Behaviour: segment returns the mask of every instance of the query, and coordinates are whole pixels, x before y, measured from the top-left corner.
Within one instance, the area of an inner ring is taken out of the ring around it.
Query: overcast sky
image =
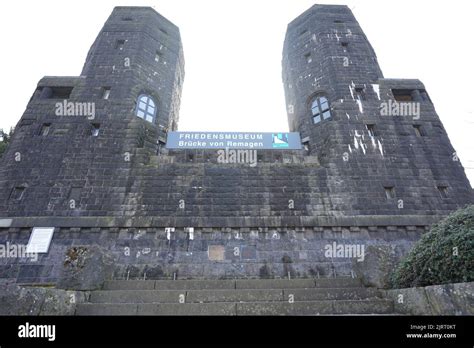
[[[187,0],[133,1],[88,0],[72,1],[16,1],[3,1],[0,16],[0,28],[2,35],[0,62],[2,80],[0,91],[2,110],[0,128],[7,130],[18,122],[39,79],[44,76],[76,76],[80,73],[88,50],[114,6],[151,6],[178,26],[181,32],[186,64],[186,70],[180,116],[179,130],[238,131],[288,131],[281,75],[281,54],[286,27],[289,22],[315,3],[311,0]],[[474,79],[472,38],[474,33],[472,18],[474,6],[472,1],[392,1],[349,0],[317,2],[321,4],[346,4],[351,8],[375,50],[385,78],[418,78],[424,83],[429,94],[472,183],[474,184],[474,150],[473,85]]]

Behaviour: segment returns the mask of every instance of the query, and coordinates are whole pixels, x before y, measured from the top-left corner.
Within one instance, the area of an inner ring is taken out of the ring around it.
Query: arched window
[[[152,98],[150,96],[146,95],[140,95],[138,98],[137,102],[136,115],[137,116],[151,123],[154,123],[156,115],[157,110],[156,105]]]
[[[329,103],[326,97],[322,96],[318,97],[315,97],[312,102],[311,108],[314,125],[321,122],[321,120],[325,120],[331,117]]]

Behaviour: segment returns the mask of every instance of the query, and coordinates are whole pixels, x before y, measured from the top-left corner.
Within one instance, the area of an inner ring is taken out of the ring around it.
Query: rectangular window
[[[384,186],[386,197],[387,199],[391,199],[395,198],[395,191],[393,186],[386,186],[385,188]]]
[[[356,87],[355,90],[355,94],[357,99],[361,101],[365,101],[366,99],[365,91],[363,87]]]
[[[115,45],[115,49],[123,50],[125,42],[125,40],[124,40],[120,39],[122,40],[117,40]]]
[[[95,137],[99,135],[100,129],[100,124],[96,123],[92,123],[91,126],[91,136]]]
[[[51,92],[50,97],[52,99],[69,99],[73,89],[73,87],[49,87],[51,88]]]
[[[312,58],[310,53],[306,53],[304,56],[307,63],[311,63],[312,62]]]
[[[69,99],[74,87],[70,87],[56,86],[52,87],[48,86],[44,86],[37,89],[34,95],[35,100],[36,99]]]
[[[102,92],[102,99],[106,100],[109,99],[110,93],[110,87],[103,87]]]
[[[400,89],[392,89],[392,93],[396,101],[401,102],[407,102],[412,101],[414,100],[413,95],[414,90]]]
[[[305,141],[301,144],[303,144],[303,149],[304,147],[305,151],[309,151],[310,149],[309,145],[309,141]]]
[[[441,186],[437,186],[439,192],[441,197],[443,198],[447,198],[448,196],[448,187],[444,185],[439,185]]]
[[[50,133],[51,125],[50,123],[44,123],[41,128],[40,131],[39,135],[42,136],[46,136]]]
[[[342,47],[344,52],[347,52],[349,44],[348,42],[342,41],[341,44]]]
[[[124,17],[122,17],[122,21],[133,21],[133,18],[128,16]]]
[[[162,53],[158,51],[156,51],[155,54],[155,60],[156,62],[160,62],[162,58]]]
[[[366,127],[369,134],[369,136],[374,137],[377,135],[375,129],[375,124],[367,124]]]
[[[23,186],[17,186],[12,189],[9,199],[18,201],[22,199],[26,188]]]
[[[420,137],[425,136],[425,134],[424,130],[423,130],[421,125],[413,125],[415,132],[416,136]]]

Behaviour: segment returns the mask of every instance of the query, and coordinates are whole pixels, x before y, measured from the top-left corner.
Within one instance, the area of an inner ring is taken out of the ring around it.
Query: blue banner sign
[[[171,149],[222,149],[226,148],[237,149],[293,149],[301,149],[301,141],[299,132],[277,132],[273,133],[265,132],[264,133],[250,132],[169,132],[167,139],[166,148]]]

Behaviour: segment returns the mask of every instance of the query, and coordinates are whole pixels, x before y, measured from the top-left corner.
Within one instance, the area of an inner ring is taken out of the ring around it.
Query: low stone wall
[[[39,254],[38,260],[11,258],[0,259],[0,279],[9,279],[21,284],[49,283],[58,285],[67,277],[64,288],[71,289],[91,290],[107,277],[118,279],[148,279],[201,278],[208,279],[231,278],[307,278],[353,276],[374,275],[366,284],[378,286],[388,264],[381,268],[375,250],[382,250],[382,257],[387,249],[390,254],[390,263],[399,260],[427,230],[428,226],[408,225],[382,224],[380,219],[372,220],[373,225],[338,226],[330,225],[310,227],[254,227],[228,228],[195,227],[192,234],[184,228],[177,227],[169,234],[164,227],[115,226],[79,227],[82,219],[78,218],[74,223],[76,227],[66,226],[59,224],[42,224],[38,226],[57,226],[48,254]],[[84,251],[88,252],[98,246],[108,255],[105,260],[90,254],[91,258],[112,266],[112,273],[109,265],[103,274],[93,272],[88,275],[77,273],[77,269],[70,269],[65,274],[65,268],[70,263],[69,256]],[[25,223],[21,228],[17,221],[13,226],[0,228],[0,244],[13,243],[27,245],[32,227]],[[329,245],[355,245],[364,247],[365,259],[360,261],[355,255],[351,257],[327,257],[325,248]],[[90,279],[92,283],[81,289],[77,284],[86,284]]]
[[[421,287],[388,290],[385,292],[387,297],[394,300],[396,312],[401,314],[420,315],[474,315],[474,282],[460,283],[437,285]]]

